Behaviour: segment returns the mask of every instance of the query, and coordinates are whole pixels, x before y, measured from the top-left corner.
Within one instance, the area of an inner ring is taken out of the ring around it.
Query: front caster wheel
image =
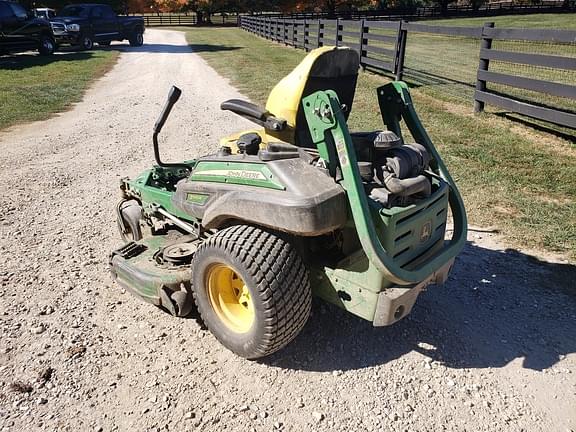
[[[143,237],[140,223],[142,216],[142,208],[136,200],[122,200],[117,206],[116,212],[117,220],[117,226],[122,240],[126,243],[133,241],[140,241]]]
[[[309,317],[311,306],[311,292],[308,273],[299,255],[292,245],[274,234],[255,227],[239,225],[219,231],[200,246],[192,261],[192,280],[194,297],[199,311],[206,326],[223,345],[238,355],[250,359],[264,357],[282,348],[298,335]]]

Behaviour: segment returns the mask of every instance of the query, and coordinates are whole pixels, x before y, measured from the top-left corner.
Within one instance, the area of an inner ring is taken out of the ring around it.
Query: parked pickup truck
[[[58,12],[55,18],[50,20],[57,44],[77,46],[84,50],[91,50],[95,42],[101,45],[108,45],[113,41],[119,41],[128,40],[131,46],[143,46],[144,21],[142,17],[118,17],[110,6],[102,4],[74,4],[66,6]]]
[[[55,41],[48,21],[34,17],[32,13],[19,4],[14,2],[0,0],[0,55],[10,53],[21,52],[31,50],[38,50],[41,55],[49,55],[53,53],[55,48]]]

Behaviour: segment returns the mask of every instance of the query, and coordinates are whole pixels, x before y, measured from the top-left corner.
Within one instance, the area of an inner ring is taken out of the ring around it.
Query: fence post
[[[303,36],[302,41],[304,50],[308,53],[308,49],[307,44],[308,46],[309,29],[307,26],[307,21],[305,17],[303,20]]]
[[[363,49],[364,31],[364,25],[365,21],[364,19],[360,19],[360,28],[359,32],[360,36],[359,41],[359,52],[360,64],[362,64]]]
[[[486,22],[482,28],[482,37],[480,46],[480,50],[485,49],[490,49],[492,45],[492,38],[485,35],[485,28],[494,28],[494,22]],[[478,71],[487,71],[489,67],[489,60],[482,58],[481,53],[479,62]],[[475,96],[474,101],[474,112],[479,113],[483,111],[485,105],[483,101],[478,101]],[[486,81],[477,78],[476,85],[476,90],[482,92],[486,91]]]
[[[318,19],[318,23],[317,42],[317,47],[320,47],[323,42],[323,33],[320,32],[324,30],[323,29],[324,25],[322,24],[320,19]]]
[[[299,33],[298,30],[299,24],[299,20],[297,19],[293,19],[293,46],[294,48],[298,48]]]
[[[336,33],[335,46],[337,47],[339,46],[340,30],[340,18],[336,18]]]
[[[408,32],[405,26],[406,26],[407,22],[402,20],[399,24],[397,46],[395,64],[395,70],[396,80],[400,82],[403,78],[405,54],[406,50],[407,36]]]

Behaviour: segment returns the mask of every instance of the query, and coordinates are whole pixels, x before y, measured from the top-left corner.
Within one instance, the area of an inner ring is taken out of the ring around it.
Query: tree
[[[481,6],[485,4],[486,2],[486,0],[470,0],[470,4],[475,11],[479,10]]]
[[[46,7],[58,10],[62,9],[63,7],[74,2],[67,0],[28,0],[28,4],[29,4],[31,8],[35,8]],[[122,13],[126,11],[126,0],[99,0],[98,3],[106,4],[111,6],[116,12]]]
[[[448,8],[449,4],[456,2],[458,0],[433,0],[432,3],[440,7],[442,16],[447,16],[448,14]]]
[[[360,8],[367,7],[376,4],[376,0],[284,0],[279,3],[279,8],[284,12],[298,12],[305,11],[326,12],[330,15],[334,16],[339,11],[347,11],[356,10]]]
[[[265,11],[280,11],[279,5],[277,1],[255,0],[238,0],[237,5],[238,11],[251,13]]]
[[[228,11],[227,6],[234,4],[237,9],[237,2],[233,0],[188,0],[184,10],[191,11],[195,12],[197,16],[197,21],[199,24],[204,22],[211,23],[211,15],[217,12]]]

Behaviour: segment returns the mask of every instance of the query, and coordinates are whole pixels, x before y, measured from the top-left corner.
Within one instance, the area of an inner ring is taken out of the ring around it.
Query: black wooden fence
[[[517,76],[513,72],[503,73],[490,70],[490,60],[525,65],[540,66],[553,70],[576,71],[576,58],[569,55],[576,52],[576,31],[495,28],[492,22],[480,27],[434,26],[402,21],[376,21],[364,19],[356,20],[297,19],[281,17],[263,17],[245,16],[240,18],[240,25],[243,29],[274,41],[298,48],[309,50],[326,45],[347,46],[358,51],[362,67],[393,74],[400,80],[405,72],[404,62],[411,33],[472,38],[480,41],[479,63],[476,73],[476,90],[474,94],[475,112],[481,112],[487,103],[516,113],[571,128],[576,129],[576,110],[558,108],[491,90],[489,83],[545,94],[576,101],[576,80],[566,83]],[[561,55],[506,51],[492,48],[492,40],[531,42],[547,42],[566,46],[570,48]]]
[[[155,14],[153,15],[143,15],[146,27],[163,26],[184,26],[193,25],[197,24],[197,19],[196,14]]]
[[[130,15],[141,16],[144,20],[146,27],[177,26],[193,26],[198,24],[197,16],[196,13],[191,12],[189,13],[158,13],[136,14],[132,14]],[[217,25],[237,25],[238,21],[238,13],[218,13],[210,15],[210,24]],[[204,24],[208,24],[205,21]]]
[[[451,4],[444,10],[438,6],[431,6],[400,8],[391,8],[372,10],[342,10],[334,12],[298,12],[287,14],[283,14],[279,12],[259,12],[249,15],[255,15],[273,17],[283,17],[293,19],[332,19],[337,18],[349,20],[370,19],[374,20],[393,19],[407,19],[411,20],[444,17],[481,17],[516,14],[549,13],[557,13],[568,12],[576,10],[575,4],[561,0],[544,0],[537,4],[532,3],[521,4],[517,1],[499,2],[492,2],[479,6]]]
[[[493,49],[492,44],[494,40],[511,40],[555,42],[565,44],[576,44],[576,31],[521,29],[497,29],[490,25],[485,25],[482,30],[482,41],[475,96],[475,112],[482,111],[486,103],[520,114],[576,129],[576,113],[568,112],[554,108],[530,104],[505,95],[492,92],[487,89],[487,83],[494,83],[510,87],[576,100],[576,82],[568,84],[545,80],[529,78],[505,73],[490,71],[489,66],[491,60],[509,63],[540,66],[552,69],[558,69],[576,71],[576,57],[572,57],[544,54],[527,53],[515,52]]]

